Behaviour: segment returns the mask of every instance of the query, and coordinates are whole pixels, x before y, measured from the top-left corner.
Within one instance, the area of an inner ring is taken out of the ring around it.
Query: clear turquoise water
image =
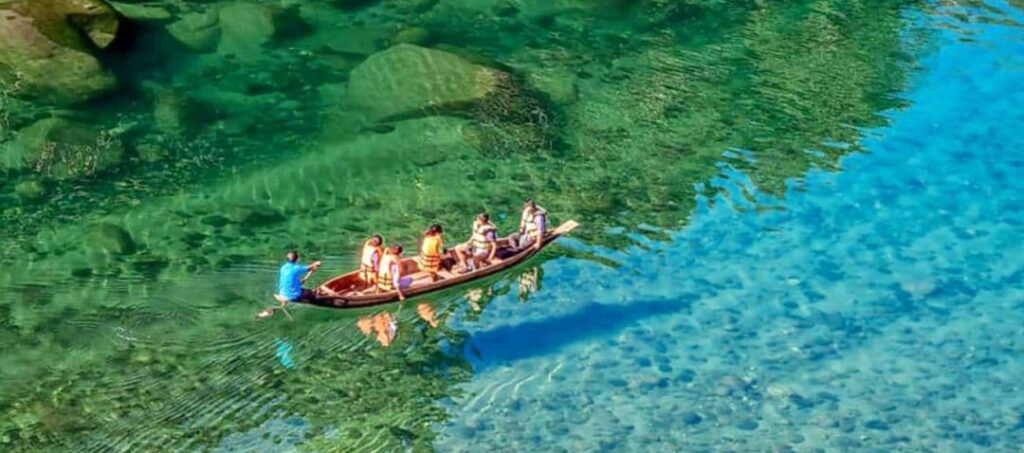
[[[905,96],[909,107],[885,112],[892,125],[864,131],[863,152],[842,159],[842,172],[810,171],[804,179],[791,181],[783,199],[758,192],[741,170],[713,181],[732,195],[701,200],[688,228],[667,232],[671,241],[647,241],[620,252],[596,251],[619,264],[616,268],[566,258],[543,263],[543,289],[522,303],[514,292],[497,297],[480,315],[457,317],[451,322],[471,335],[464,353],[473,363],[477,375],[464,386],[470,393],[449,405],[456,417],[440,428],[439,448],[445,451],[509,450],[584,451],[1015,451],[1024,441],[1024,396],[1020,395],[1024,273],[1024,142],[1019,127],[1024,121],[1024,32],[1016,26],[957,23],[960,31],[940,33]],[[913,14],[912,21],[929,29],[949,21],[941,17]],[[589,249],[576,241],[568,247]],[[1024,20],[1018,11],[1010,19]]]
[[[198,54],[173,43],[162,22],[132,24],[130,40],[102,55],[121,83],[113,95],[62,108],[21,103],[6,85],[0,92],[0,154],[34,122],[49,115],[124,129],[125,156],[109,170],[63,179],[34,167],[0,172],[0,450],[23,451],[728,451],[1016,451],[1024,439],[1024,403],[1018,393],[1024,216],[1020,124],[1024,123],[1024,16],[1019,2],[828,1],[664,2],[517,1],[504,4],[466,0],[368,2],[346,10],[315,0],[295,1],[309,34],[263,37],[255,0],[159,2],[173,18],[221,7],[222,26],[235,35],[216,50]],[[442,221],[456,241],[471,215],[488,208],[509,229],[520,201],[536,195],[558,220],[577,219],[584,226],[531,262],[489,280],[402,305],[349,312],[302,307],[260,322],[252,314],[268,305],[280,254],[291,246],[328,263],[318,279],[352,268],[356,245],[374,231],[411,245],[426,224]],[[355,67],[409,26],[427,27],[434,35],[420,44],[508,71],[515,89],[471,109],[423,112],[421,118],[361,124],[345,97]],[[360,331],[360,324],[385,313],[398,319],[398,337],[386,348]],[[122,248],[96,224],[115,225],[131,239],[130,251]],[[268,41],[253,49],[243,39],[249,34]],[[371,190],[384,177],[393,183],[388,190]]]

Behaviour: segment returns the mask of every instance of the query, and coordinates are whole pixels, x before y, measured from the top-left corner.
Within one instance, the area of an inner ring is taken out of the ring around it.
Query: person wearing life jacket
[[[407,277],[403,278],[401,266],[401,257],[403,250],[402,245],[394,245],[387,248],[379,264],[377,276],[377,288],[384,292],[396,291],[400,301],[404,301],[405,297],[402,291],[402,287],[407,287],[411,280]]]
[[[458,257],[461,272],[469,272],[467,261],[471,261],[476,269],[478,269],[489,264],[494,259],[497,252],[497,229],[494,224],[490,222],[489,215],[485,212],[478,214],[478,215],[472,226],[472,233],[470,240],[456,248],[456,253]]]
[[[434,224],[429,227],[425,233],[422,241],[419,259],[419,266],[421,271],[428,273],[433,281],[439,281],[438,272],[441,270],[444,252],[443,227],[439,224]]]
[[[361,253],[360,264],[360,277],[366,286],[375,285],[377,280],[377,274],[380,262],[383,256],[383,238],[379,235],[375,235],[365,242]]]
[[[543,239],[546,233],[547,219],[547,212],[536,204],[532,199],[527,199],[522,213],[519,231],[518,250],[521,250],[532,245],[538,251],[543,244]]]

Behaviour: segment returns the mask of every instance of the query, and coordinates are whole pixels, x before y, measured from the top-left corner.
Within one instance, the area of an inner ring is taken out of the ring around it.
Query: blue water
[[[1018,451],[1024,443],[1024,396],[1021,392],[1024,301],[1024,59],[1024,15],[1005,4],[993,2],[1009,20],[955,22],[946,15],[908,17],[922,29],[946,29],[931,35],[919,69],[905,93],[906,109],[884,112],[890,126],[863,131],[864,151],[843,160],[841,172],[815,171],[791,183],[783,199],[761,194],[740,171],[719,182],[736,195],[743,189],[754,194],[752,201],[739,196],[703,199],[690,224],[663,243],[636,237],[642,246],[617,253],[566,240],[568,248],[595,252],[620,264],[620,268],[565,258],[543,262],[543,288],[522,302],[514,290],[496,297],[483,311],[456,316],[448,324],[470,334],[466,351],[476,371],[465,396],[450,403],[453,421],[438,428],[441,451]]]

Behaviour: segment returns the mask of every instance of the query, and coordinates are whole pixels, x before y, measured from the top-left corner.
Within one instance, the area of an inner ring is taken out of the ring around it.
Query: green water
[[[445,405],[474,374],[466,359],[443,352],[463,341],[464,334],[444,326],[430,329],[411,307],[346,312],[297,308],[294,323],[280,316],[256,323],[251,315],[268,304],[276,264],[289,247],[327,263],[319,278],[352,268],[357,246],[370,233],[413,245],[424,225],[441,221],[460,240],[473,214],[484,208],[495,214],[503,231],[514,227],[516,208],[529,195],[541,201],[557,221],[574,219],[584,225],[573,235],[600,250],[620,250],[638,243],[636,234],[659,241],[686,225],[700,195],[720,190],[713,181],[729,168],[744,172],[761,192],[780,196],[810,168],[838,169],[840,157],[856,151],[864,129],[885,125],[881,112],[902,107],[901,95],[928,43],[926,33],[910,26],[907,13],[931,6],[911,1],[537,1],[407,0],[391,2],[250,1],[154,1],[170,18],[123,21],[112,46],[88,50],[118,82],[116,88],[79,102],[56,104],[31,95],[7,73],[0,103],[0,152],[15,156],[32,124],[51,117],[87,124],[116,142],[122,153],[101,168],[88,164],[96,149],[68,146],[34,165],[1,167],[0,194],[0,443],[6,451],[145,451],[239,449],[237,435],[254,432],[267,444],[319,451],[431,449],[435,426],[449,417]],[[467,102],[440,103],[379,115],[417,91],[439,98],[475,90],[448,76],[445,57],[432,57],[367,75],[365,65],[402,39],[444,53],[481,74],[499,74],[494,89]],[[219,43],[201,52],[185,47],[167,31],[177,20],[201,14],[219,14]],[[356,329],[356,318],[386,310],[399,316],[399,334],[388,349],[366,338]],[[532,265],[563,256],[614,266],[610,257],[565,246],[547,252]],[[429,299],[439,318],[470,309],[459,293]],[[501,288],[528,268],[476,287]],[[348,92],[353,84],[388,91],[360,96]],[[268,31],[262,7],[281,18]],[[282,344],[294,349],[287,367]]]

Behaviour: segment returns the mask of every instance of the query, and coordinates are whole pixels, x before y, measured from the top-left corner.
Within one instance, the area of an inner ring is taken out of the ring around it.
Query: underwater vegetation
[[[299,419],[289,431],[264,435],[312,451],[350,451],[354,447],[431,449],[432,426],[447,418],[442,405],[473,372],[465,360],[446,352],[463,334],[416,319],[413,309],[401,315],[396,341],[384,350],[358,332],[353,315],[306,311],[293,323],[252,323],[251,315],[269,295],[270,261],[292,246],[309,256],[330,257],[326,274],[353,266],[355,249],[367,235],[380,232],[390,241],[414,242],[424,225],[440,221],[460,241],[476,211],[490,210],[504,232],[513,227],[521,200],[532,195],[559,220],[573,218],[588,226],[579,239],[616,250],[636,244],[628,232],[664,241],[664,231],[685,225],[700,195],[722,190],[714,181],[737,169],[750,178],[749,191],[777,195],[812,167],[838,169],[840,157],[857,151],[862,129],[884,124],[883,111],[904,105],[899,95],[915,65],[904,14],[914,1],[627,1],[577,0],[494,2],[463,0],[339,1],[202,1],[0,0],[0,343],[5,351],[0,373],[0,444],[6,450],[214,450],[240,434]],[[279,360],[277,341],[289,341],[288,367]]]

